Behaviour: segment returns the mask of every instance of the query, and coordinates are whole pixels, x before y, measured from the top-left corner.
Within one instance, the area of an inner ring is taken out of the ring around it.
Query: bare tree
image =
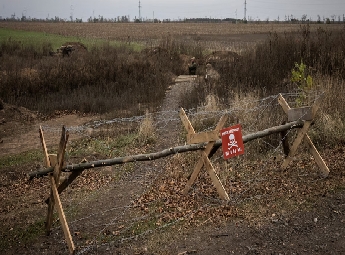
[[[307,18],[307,14],[303,14],[301,18],[302,22],[304,23],[305,22]]]

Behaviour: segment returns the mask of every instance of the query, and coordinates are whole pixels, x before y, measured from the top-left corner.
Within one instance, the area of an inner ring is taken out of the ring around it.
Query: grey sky
[[[0,16],[5,17],[9,17],[13,14],[20,18],[23,14],[28,17],[43,18],[52,18],[57,16],[68,20],[72,13],[74,18],[82,18],[84,22],[91,16],[97,17],[100,15],[106,18],[115,18],[119,16],[129,15],[131,20],[139,16],[139,0],[62,0],[58,1],[52,0],[0,0]],[[202,17],[221,18],[237,18],[242,19],[244,16],[244,0],[176,0],[172,1],[156,0],[140,0],[141,4],[141,17],[150,19],[154,18],[163,19],[177,19]],[[306,14],[309,19],[316,20],[318,15],[322,18],[331,18],[334,14],[337,20],[340,15],[341,21],[345,12],[345,0],[339,0],[251,0],[247,0],[247,18],[265,20],[268,18],[272,20],[278,19],[285,20],[285,17],[293,15],[294,18],[301,19],[302,15]]]

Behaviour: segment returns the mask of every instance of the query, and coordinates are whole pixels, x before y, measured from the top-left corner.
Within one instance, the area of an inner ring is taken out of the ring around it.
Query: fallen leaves
[[[256,215],[263,213],[256,220],[271,217],[273,223],[281,219],[268,215],[272,210],[279,211],[281,207],[293,212],[299,206],[308,206],[317,196],[333,189],[333,187],[343,183],[343,178],[331,178],[326,181],[319,181],[318,172],[315,166],[315,162],[311,161],[308,155],[301,154],[285,171],[280,169],[281,162],[274,160],[253,160],[240,164],[230,165],[228,174],[220,172],[221,180],[231,199],[231,203],[226,203],[220,199],[206,171],[202,169],[190,192],[185,196],[181,193],[187,182],[187,175],[177,166],[184,165],[194,165],[187,162],[181,162],[175,164],[174,160],[167,164],[165,173],[153,183],[151,188],[136,201],[140,205],[151,205],[143,207],[143,213],[159,214],[157,225],[166,224],[170,222],[183,219],[183,225],[188,226],[203,224],[205,220],[209,223],[222,221],[236,217],[241,217],[255,219]],[[339,168],[333,170],[335,175],[344,175]],[[218,166],[215,171],[220,171]],[[338,157],[337,161],[342,159]]]
[[[201,171],[190,192],[186,195],[181,194],[197,159],[179,156],[177,160],[174,156],[166,163],[164,171],[153,181],[145,193],[131,203],[132,209],[142,216],[132,222],[120,225],[105,234],[119,238],[147,233],[153,230],[170,227],[189,228],[206,224],[216,224],[235,218],[247,219],[252,222],[257,222],[263,219],[271,219],[271,222],[288,223],[288,217],[280,214],[282,207],[288,214],[299,208],[311,206],[318,197],[332,193],[339,188],[345,188],[345,174],[343,170],[343,154],[333,150],[323,152],[323,156],[331,171],[328,179],[320,179],[315,163],[301,154],[285,171],[279,168],[280,162],[276,161],[254,160],[243,162],[237,161],[236,164],[228,161],[229,171],[223,168],[220,161],[212,162],[224,186],[230,197],[230,202],[226,202],[220,199],[217,192],[204,168]],[[35,179],[28,183],[25,174],[19,173],[8,185],[0,187],[0,211],[2,215],[2,226],[6,226],[6,220],[11,218],[10,214],[18,211],[25,212],[31,211],[36,204],[45,210],[47,206],[42,203],[48,196],[50,187],[47,178]],[[84,171],[67,189],[76,193],[101,189],[118,179],[112,170],[108,168],[104,171],[99,169]],[[78,238],[83,238],[79,231],[74,232]],[[62,196],[63,200],[65,192]]]

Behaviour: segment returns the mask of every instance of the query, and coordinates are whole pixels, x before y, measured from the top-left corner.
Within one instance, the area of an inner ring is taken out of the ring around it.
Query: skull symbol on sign
[[[228,144],[230,150],[232,147],[238,147],[237,140],[236,142],[235,136],[234,134],[230,134],[229,137],[230,144],[229,142]]]

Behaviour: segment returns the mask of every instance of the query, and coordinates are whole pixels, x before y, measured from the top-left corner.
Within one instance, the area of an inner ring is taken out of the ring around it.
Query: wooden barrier
[[[209,175],[221,198],[226,199],[224,200],[229,200],[229,197],[218,177],[209,159],[210,153],[215,144],[215,142],[219,137],[219,132],[223,127],[227,119],[227,115],[223,115],[219,121],[214,131],[200,133],[196,134],[193,127],[183,109],[181,107],[180,113],[180,117],[187,131],[187,143],[191,144],[195,142],[207,142],[206,148],[200,153],[200,158],[196,165],[192,174],[186,185],[185,190],[184,188],[183,194],[187,194],[197,177],[203,165],[205,165]]]
[[[181,153],[200,150],[205,150],[207,143],[200,143],[196,144],[191,144],[173,147],[171,148],[165,149],[159,152],[143,154],[134,155],[101,160],[68,165],[63,166],[61,170],[63,172],[69,172],[72,174],[79,171],[90,169],[94,169],[100,167],[110,166],[118,164],[131,163],[129,162],[148,161],[155,160],[160,158]],[[277,133],[284,131],[303,127],[304,121],[299,121],[290,122],[282,125],[276,126],[251,134],[246,135],[242,137],[244,143],[246,143],[256,139],[261,138]],[[38,178],[45,176],[54,171],[54,167],[47,167],[41,170],[30,172],[28,175],[29,179]],[[219,138],[214,144],[214,146],[209,156],[212,156],[217,149],[222,145],[222,141]],[[60,186],[64,184],[63,181]],[[60,190],[60,187],[57,189]]]
[[[180,114],[181,120],[187,132],[187,145],[179,146],[163,150],[159,152],[144,154],[134,155],[123,157],[69,165],[64,165],[64,156],[69,134],[63,126],[57,155],[53,154],[48,154],[42,128],[40,127],[39,131],[44,157],[44,163],[45,169],[29,173],[30,179],[49,175],[51,186],[50,196],[46,201],[48,204],[48,209],[46,225],[46,233],[50,233],[53,220],[53,213],[54,207],[56,207],[68,247],[71,254],[75,254],[75,248],[63,210],[59,195],[86,169],[115,165],[138,161],[149,161],[175,154],[184,152],[200,150],[200,158],[194,168],[193,172],[182,193],[187,194],[195,181],[203,166],[205,166],[207,171],[210,176],[213,183],[222,199],[229,200],[229,197],[218,177],[209,159],[219,148],[222,144],[220,138],[220,131],[226,123],[227,115],[222,116],[214,130],[207,132],[196,133],[184,110],[181,107]],[[299,128],[298,134],[289,153],[282,164],[282,168],[286,168],[291,161],[303,139],[306,141],[315,160],[320,169],[323,177],[328,176],[329,170],[325,163],[316,149],[307,133],[312,123],[316,113],[321,103],[321,99],[317,100],[312,107],[300,109],[291,109],[283,97],[279,95],[278,101],[286,113],[292,121],[282,125],[273,127],[251,134],[246,135],[242,137],[244,143],[276,133],[286,132],[288,130]],[[62,172],[70,172],[70,176],[60,183],[60,176]]]
[[[279,103],[282,107],[284,111],[288,116],[291,119],[297,118],[302,119],[306,119],[303,125],[302,129],[299,130],[296,138],[288,155],[285,159],[282,165],[282,168],[286,168],[291,161],[296,152],[298,147],[304,138],[307,143],[309,147],[310,151],[314,158],[321,171],[322,177],[327,177],[330,171],[312,142],[310,138],[307,133],[307,132],[311,125],[315,116],[317,111],[321,105],[322,97],[319,97],[316,101],[313,106],[306,110],[306,107],[303,107],[295,109],[291,109],[287,102],[280,93],[278,100]],[[292,111],[296,117],[292,118]],[[307,120],[306,118],[307,115]]]

